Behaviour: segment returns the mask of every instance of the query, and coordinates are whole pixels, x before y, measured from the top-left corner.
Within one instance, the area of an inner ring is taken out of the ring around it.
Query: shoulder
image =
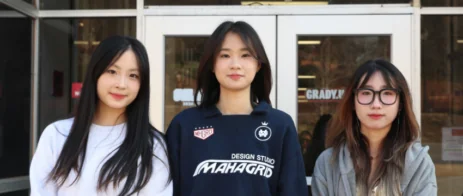
[[[424,181],[435,181],[435,167],[433,162],[428,152],[429,148],[428,146],[424,146],[418,141],[412,144],[407,150],[405,158],[404,175],[406,181],[411,180],[411,181],[415,180],[428,179]]]
[[[291,117],[291,116],[285,112],[278,109],[273,108],[269,108],[268,113],[270,115],[275,117],[279,117],[287,120],[292,118]]]
[[[314,172],[314,176],[318,175],[325,176],[325,174],[333,173],[333,172],[339,168],[336,162],[333,158],[333,154],[335,153],[334,148],[331,147],[323,151],[317,159],[315,165]]]
[[[162,139],[155,139],[153,143],[153,152],[156,157],[165,157],[167,153],[167,149],[166,142]]]
[[[168,154],[166,140],[165,142],[164,137],[161,133],[155,132],[156,135],[155,135],[153,143],[153,154],[154,162],[158,162],[158,164],[161,164],[167,167],[168,167]]]
[[[317,159],[316,164],[317,165],[319,164],[324,165],[328,164],[331,160],[333,156],[333,148],[329,148],[325,150],[324,150]]]
[[[332,161],[331,163],[333,152],[333,148],[329,148],[325,150],[324,150],[317,159],[315,165],[313,175],[315,177],[321,177],[325,178],[327,173],[330,172],[327,170],[333,169],[335,168],[331,165]]]
[[[418,141],[416,141],[407,149],[405,159],[405,168],[409,167],[418,166],[430,168],[430,167],[434,168],[434,165],[432,160],[428,152],[429,150],[429,146],[424,146]]]
[[[40,138],[38,144],[37,149],[42,148],[49,148],[52,152],[56,151],[52,149],[58,149],[62,147],[68,136],[73,123],[73,118],[68,119],[60,120],[59,120],[52,123],[47,126],[43,131],[40,136]]]
[[[171,122],[172,123],[180,123],[186,121],[193,120],[191,119],[201,118],[199,117],[203,115],[201,115],[203,111],[201,110],[204,110],[198,107],[192,107],[194,108],[189,108],[182,111],[176,115],[175,116]]]
[[[166,147],[165,135],[159,131],[155,129],[153,131],[153,147],[154,151],[158,150],[159,149],[165,149]]]
[[[56,121],[48,125],[43,131],[41,135],[41,139],[43,137],[55,137],[59,136],[66,137],[70,134],[69,133],[74,121],[74,118],[68,118],[70,119],[65,119]]]
[[[286,125],[294,125],[294,122],[290,115],[285,112],[282,111],[274,108],[269,108],[268,113],[269,114],[267,114],[270,119],[273,119],[283,123]]]

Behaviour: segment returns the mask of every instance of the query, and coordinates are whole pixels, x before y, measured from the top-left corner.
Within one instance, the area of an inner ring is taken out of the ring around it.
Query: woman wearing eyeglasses
[[[419,196],[432,195],[437,195],[437,188],[434,164],[428,154],[429,147],[423,147],[420,142],[420,130],[413,111],[411,95],[405,78],[395,66],[384,60],[371,60],[360,66],[355,72],[345,91],[344,96],[339,105],[336,113],[329,126],[326,140],[327,150],[323,152],[317,160],[312,179],[312,194],[317,195],[350,195],[354,196],[387,195],[415,195]]]

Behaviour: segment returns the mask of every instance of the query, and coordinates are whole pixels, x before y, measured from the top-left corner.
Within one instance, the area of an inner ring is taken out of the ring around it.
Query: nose
[[[127,82],[128,78],[127,77],[122,75],[123,76],[120,76],[118,77],[116,87],[118,88],[125,89],[127,86]]]
[[[241,62],[239,57],[233,57],[232,59],[231,57],[230,68],[235,70],[236,69],[241,69]]]
[[[371,105],[372,108],[381,108],[382,106],[382,104],[380,100],[380,96],[379,94],[375,94],[374,99]]]

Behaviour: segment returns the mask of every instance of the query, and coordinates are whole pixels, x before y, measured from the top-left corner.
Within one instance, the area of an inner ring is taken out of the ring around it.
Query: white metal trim
[[[32,5],[28,3],[21,0],[0,0],[0,2],[13,9],[28,16],[33,18],[37,18],[39,14],[38,10]]]
[[[421,98],[422,100],[421,91],[421,60],[421,19],[420,8],[416,7],[418,8],[414,8],[414,14],[412,17],[411,35],[412,49],[411,57],[412,64],[411,62],[411,66],[412,73],[411,71],[410,89],[412,96],[413,104],[413,108],[416,115],[416,120],[421,128]]]
[[[0,193],[6,193],[15,191],[28,189],[30,188],[29,177],[27,176],[19,176],[21,177],[16,177],[10,178],[0,179]]]
[[[421,8],[420,12],[417,13],[420,15],[463,15],[463,7],[423,7],[425,8]]]
[[[219,15],[223,16],[230,15],[244,15],[248,16],[255,15],[380,15],[395,14],[393,15],[402,14],[413,14],[413,8],[408,4],[395,4],[391,5],[330,5],[308,6],[150,6],[146,9],[144,11],[145,16],[180,16],[203,15],[208,15],[215,16]]]
[[[145,43],[144,34],[144,0],[137,0],[136,9],[136,36],[138,40],[139,40],[143,43]]]
[[[108,9],[104,10],[40,10],[39,13],[39,17],[42,18],[85,18],[92,17],[96,18],[109,17],[136,17],[137,15],[137,9],[113,9],[109,10]]]
[[[0,18],[23,18],[27,17],[25,15],[18,12],[16,11],[12,11],[6,10],[4,11],[0,11]]]
[[[34,24],[33,28],[32,43],[32,69],[31,76],[32,78],[31,83],[32,87],[31,96],[32,94],[31,101],[31,132],[30,141],[31,139],[30,146],[30,161],[36,149],[39,138],[38,122],[39,122],[38,116],[39,114],[39,56],[39,39],[40,25],[40,21],[36,19],[33,23]]]
[[[312,176],[306,176],[306,181],[308,186],[311,186]]]

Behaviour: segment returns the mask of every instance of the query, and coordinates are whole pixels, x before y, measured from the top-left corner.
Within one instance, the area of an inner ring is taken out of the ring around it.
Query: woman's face
[[[214,72],[217,79],[222,89],[232,91],[236,91],[249,90],[252,82],[257,72],[259,71],[260,67],[256,58],[251,53],[252,49],[247,47],[243,41],[238,34],[231,32],[226,34],[224,41],[222,45],[219,53],[215,61],[214,68]]]
[[[389,88],[381,73],[377,71],[370,77],[365,86],[361,88],[357,88],[355,95],[355,111],[360,122],[362,132],[363,131],[370,131],[385,130],[389,131],[393,121],[396,117],[399,110],[400,97],[395,89]],[[363,83],[363,78],[360,82],[360,84]],[[378,93],[379,90],[382,93]]]
[[[99,100],[99,104],[98,107],[105,107],[113,109],[118,109],[125,110],[126,107],[134,101],[138,94],[140,87],[140,77],[139,68],[136,56],[132,50],[128,50],[122,54],[117,61],[116,61],[111,65],[105,71],[98,79],[97,84],[97,92]]]

